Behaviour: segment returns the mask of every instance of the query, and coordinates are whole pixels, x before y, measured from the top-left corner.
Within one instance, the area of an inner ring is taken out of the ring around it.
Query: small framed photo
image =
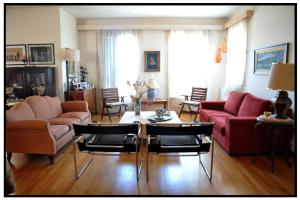
[[[159,72],[160,70],[160,51],[145,51],[144,54],[144,71],[147,72]]]
[[[54,44],[52,43],[48,43],[50,44],[28,44],[29,62],[29,64],[34,65],[54,65],[55,63]]]
[[[20,65],[24,64],[23,61],[23,60],[27,58],[26,52],[26,45],[24,44],[17,44],[13,45],[6,45],[6,50],[5,54],[6,62],[7,65]]]
[[[274,63],[287,63],[288,61],[288,43],[278,45],[254,50],[254,74],[268,75],[270,71],[273,62]]]

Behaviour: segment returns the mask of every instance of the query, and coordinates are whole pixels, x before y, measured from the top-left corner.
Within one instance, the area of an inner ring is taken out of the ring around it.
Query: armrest
[[[41,120],[35,119],[37,120],[24,120],[12,122],[7,123],[6,128],[8,130],[48,130],[48,122],[45,120]]]
[[[201,108],[204,109],[219,110],[224,110],[224,106],[226,102],[227,101],[201,101]]]
[[[64,113],[67,112],[77,112],[75,111],[89,112],[88,105],[87,101],[69,101],[62,103],[62,108]]]
[[[225,145],[229,152],[234,152],[235,148],[239,148],[239,146],[247,144],[247,146],[254,146],[255,144],[255,127],[256,121],[257,123],[256,117],[230,117],[225,120],[225,129],[226,133],[225,134],[227,138],[226,141]]]
[[[182,95],[180,96],[184,96],[186,101],[188,101],[189,97],[192,97],[189,95]]]

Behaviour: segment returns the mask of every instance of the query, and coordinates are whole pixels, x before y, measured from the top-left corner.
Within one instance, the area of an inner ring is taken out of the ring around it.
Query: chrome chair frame
[[[123,156],[122,154],[104,153],[89,151],[85,151],[92,156],[91,157],[91,158],[86,161],[81,168],[77,166],[76,145],[79,141],[83,139],[83,138],[82,134],[81,136],[74,136],[73,139],[74,140],[73,147],[73,154],[76,177],[78,179],[93,160],[93,155],[97,155],[114,156]],[[135,144],[136,164],[136,177],[138,183],[140,176],[142,170],[143,160],[143,141],[141,138],[141,145],[139,142],[139,137],[141,130],[141,126],[140,122],[135,122],[133,123],[138,123],[139,128],[138,129],[138,134],[129,134],[127,135],[131,135],[135,138],[136,144]],[[131,123],[102,123],[98,125],[105,126],[115,126],[122,125],[120,126],[127,125],[134,125]],[[99,145],[99,147],[104,148],[123,148],[123,146],[115,145]],[[139,152],[141,152],[141,158],[139,162],[139,159]],[[94,124],[91,125],[97,125],[98,123]],[[139,146],[141,146],[140,150],[139,151]]]
[[[210,136],[207,136],[201,137],[202,133],[196,136],[200,136],[201,140],[203,138],[205,138],[211,146],[210,166],[210,170],[208,171],[207,167],[205,165],[202,161],[201,158],[201,154],[205,154],[207,153],[202,153],[199,151],[198,150],[197,154],[192,155],[188,154],[180,155],[171,155],[175,157],[186,156],[199,156],[199,161],[205,172],[210,182],[211,182],[212,178],[213,167],[214,147],[214,139],[211,132]],[[177,127],[184,126],[201,126],[201,124],[211,124],[213,125],[215,123],[203,123],[199,122],[201,123],[192,123],[172,124],[168,124],[170,125],[164,124],[165,125],[160,124],[159,126],[179,126]],[[149,180],[149,154],[156,154],[160,156],[161,153],[157,152],[156,153],[150,152],[149,153],[149,149],[147,149],[146,162],[146,169],[147,183]],[[150,134],[147,133],[147,148],[148,148],[150,143],[150,139],[153,138]],[[200,148],[200,143],[199,145],[183,146],[182,147],[185,148]],[[174,146],[168,146],[166,147],[163,148],[174,148],[172,147]],[[150,123],[152,124],[147,124],[150,125],[158,125],[154,123]],[[175,145],[174,147],[180,147],[182,146]],[[173,152],[176,153],[181,153],[179,152]],[[159,135],[158,133],[156,136]]]

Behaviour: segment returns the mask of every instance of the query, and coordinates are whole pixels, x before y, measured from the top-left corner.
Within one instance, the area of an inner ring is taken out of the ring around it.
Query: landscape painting
[[[269,74],[272,64],[273,63],[285,63],[287,62],[288,54],[288,43],[284,43],[286,44],[282,44],[270,47],[254,50],[254,73],[257,74],[265,74],[265,75]]]

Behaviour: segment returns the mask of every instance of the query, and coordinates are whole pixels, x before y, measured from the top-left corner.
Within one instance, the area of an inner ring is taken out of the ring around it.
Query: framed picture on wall
[[[288,61],[288,43],[278,45],[254,50],[254,74],[257,74],[268,75],[270,71],[273,62],[274,63],[287,63]]]
[[[5,55],[6,61],[6,65],[21,65],[25,63],[22,61],[27,59],[26,46],[25,44],[16,44],[14,45],[6,45],[6,50]]]
[[[54,44],[52,43],[48,43],[50,44],[28,44],[29,63],[29,64],[34,65],[54,65],[55,63]]]
[[[144,54],[144,71],[147,72],[159,72],[160,70],[160,51],[145,51]]]

